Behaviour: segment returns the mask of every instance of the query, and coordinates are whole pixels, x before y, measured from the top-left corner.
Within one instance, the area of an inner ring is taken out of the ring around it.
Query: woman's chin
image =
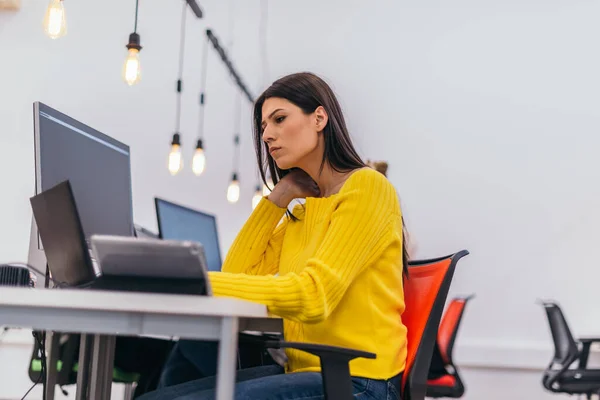
[[[280,159],[275,160],[275,162],[278,168],[282,170],[288,170],[293,168],[297,165],[292,164],[294,163],[287,162],[284,160],[280,158]]]

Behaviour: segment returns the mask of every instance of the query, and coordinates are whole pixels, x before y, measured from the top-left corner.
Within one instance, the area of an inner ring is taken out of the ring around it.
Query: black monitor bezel
[[[222,265],[223,261],[223,257],[222,257],[220,240],[218,232],[218,220],[216,215],[209,213],[197,210],[159,197],[155,197],[154,200],[157,219],[158,231],[158,236],[160,239],[164,239],[162,230],[159,203],[161,202],[181,209],[185,211],[197,214],[208,217],[213,218],[215,222],[215,227],[217,227],[216,235],[217,241],[217,246],[219,257],[220,264]]]
[[[35,195],[42,193],[42,181],[40,151],[41,142],[40,121],[41,112],[50,117],[61,121],[61,123],[69,125],[76,131],[81,131],[88,135],[93,137],[98,140],[106,142],[114,146],[127,153],[129,167],[127,172],[128,176],[130,190],[129,201],[130,201],[129,208],[130,218],[129,222],[130,226],[130,235],[135,236],[135,227],[133,215],[133,200],[132,185],[131,162],[131,152],[129,146],[55,109],[39,101],[33,102],[34,120],[34,151],[35,173]],[[38,233],[37,237],[38,243],[38,250],[43,250],[42,244]]]

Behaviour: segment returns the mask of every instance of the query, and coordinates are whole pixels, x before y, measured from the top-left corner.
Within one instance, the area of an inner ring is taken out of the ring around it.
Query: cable
[[[201,87],[200,98],[199,128],[198,129],[198,138],[203,141],[204,138],[205,111],[205,97],[207,81],[208,51],[210,45],[208,37],[207,38],[203,49],[202,60]]]
[[[267,49],[268,9],[268,0],[261,0],[261,6],[259,22],[259,32],[258,36],[259,42],[259,48],[261,63],[261,75],[258,92],[265,90],[269,76],[268,57]],[[267,158],[265,158],[263,166],[258,166],[258,170],[265,170],[267,166]],[[259,177],[258,187],[264,184]],[[260,177],[261,172],[257,173]],[[264,180],[268,180],[268,176],[267,178]]]
[[[46,368],[46,364],[45,341],[45,332],[40,339],[38,332],[33,331],[32,334],[37,343],[39,347],[39,354],[41,362],[41,369],[40,374],[37,380],[25,394],[20,400],[24,400],[29,394],[44,378],[45,382]],[[43,400],[47,399],[46,398],[46,392],[47,391],[43,390]]]
[[[186,26],[187,7],[187,3],[185,1],[182,12],[181,28],[180,37],[180,43],[179,66],[179,77],[181,78],[183,73],[184,51],[185,46]]]
[[[21,399],[24,400],[39,383],[46,382],[47,365],[46,352],[46,332],[44,331],[40,332],[32,331],[32,334],[38,345],[39,349],[39,355],[41,363],[41,371],[39,377]],[[45,273],[33,266],[22,262],[13,262],[6,264],[24,268],[33,271],[42,276],[45,276],[47,281],[52,281],[57,288],[72,287],[64,282],[58,281],[50,277],[49,273]],[[0,339],[5,335],[9,328],[5,327],[3,331],[0,334]],[[46,391],[44,386],[43,395],[43,400],[46,400]],[[89,283],[80,287],[85,287],[92,284],[93,282]],[[61,388],[64,394],[64,389]]]
[[[241,92],[237,89],[234,102],[234,148],[233,171],[238,174],[239,171],[240,149],[241,110]],[[235,24],[235,0],[230,0],[229,13],[229,38],[228,49],[231,59],[233,59],[234,40]]]
[[[234,125],[234,146],[235,144],[234,152],[233,167],[235,172],[239,172],[240,150],[240,140],[241,118],[241,94],[238,90],[236,97],[235,103],[234,118],[235,118]]]
[[[137,33],[137,29],[138,17],[139,0],[136,0],[135,17],[134,29],[134,33]]]
[[[234,150],[233,155],[234,153],[233,162],[233,170],[235,173],[239,173],[239,169],[240,147],[240,139],[239,135],[236,134],[234,137]]]
[[[235,0],[230,0],[229,7],[229,23],[228,42],[227,46],[230,53],[231,55],[233,51],[234,40],[235,24]]]
[[[262,69],[262,85],[266,85],[270,72],[269,73],[267,45],[268,31],[268,0],[261,0],[261,13],[259,23],[259,31],[260,49]]]
[[[41,364],[41,371],[37,380],[25,394],[21,400],[24,400],[38,384],[44,382],[43,399],[44,400],[46,399],[46,392],[45,387],[47,368],[47,362],[45,348],[46,350],[46,332],[41,332],[32,331],[32,334],[38,345]],[[20,262],[13,262],[8,264],[24,268],[46,277],[46,281],[52,281],[56,287],[70,287],[66,283],[55,280],[49,276],[49,273],[45,273],[34,267],[28,264]],[[6,327],[2,335],[3,336],[8,329]]]
[[[177,89],[176,114],[176,132],[180,132],[181,110],[181,101],[182,83],[182,79],[184,59],[185,39],[187,7],[187,2],[184,2],[181,25],[180,42],[179,65],[179,71],[177,83]]]

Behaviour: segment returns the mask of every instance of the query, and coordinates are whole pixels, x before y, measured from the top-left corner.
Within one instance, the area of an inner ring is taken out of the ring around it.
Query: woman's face
[[[262,140],[267,143],[270,154],[279,168],[283,170],[294,168],[309,168],[314,163],[320,164],[323,156],[324,146],[322,131],[327,122],[327,116],[323,107],[318,107],[312,114],[306,114],[297,106],[284,98],[268,98],[264,103],[262,109]]]

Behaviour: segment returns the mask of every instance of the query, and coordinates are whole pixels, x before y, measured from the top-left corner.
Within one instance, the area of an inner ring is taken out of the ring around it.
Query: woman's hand
[[[321,194],[318,186],[311,177],[302,170],[298,169],[294,169],[282,178],[277,184],[269,196],[267,198],[281,208],[286,208],[292,200],[298,198],[317,197]]]

